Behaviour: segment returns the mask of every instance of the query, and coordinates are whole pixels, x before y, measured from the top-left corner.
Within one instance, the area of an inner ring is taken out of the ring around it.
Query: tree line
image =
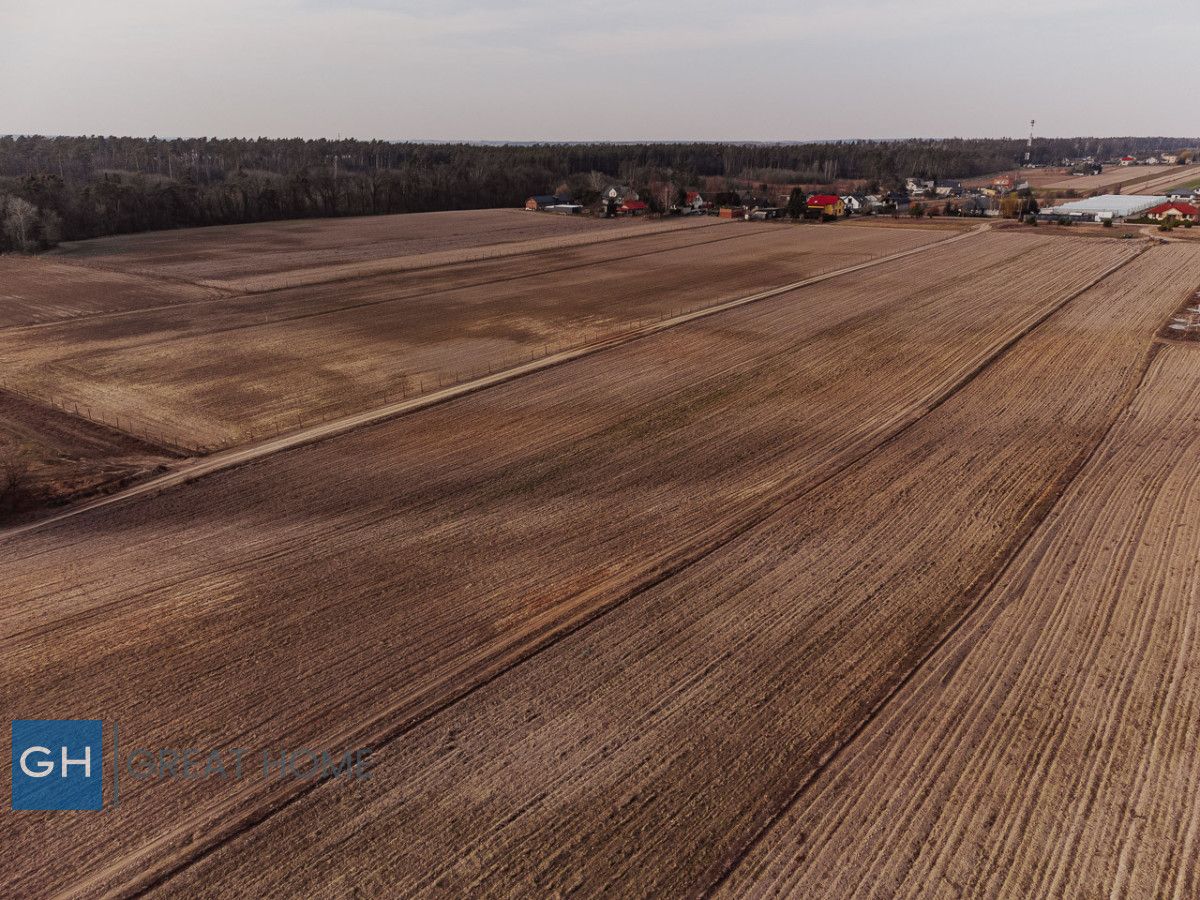
[[[1009,168],[1023,157],[1025,142],[1016,139],[866,140],[813,143],[714,143],[442,144],[353,140],[0,136],[0,250],[36,250],[66,240],[151,230],[286,219],[518,206],[529,196],[563,188],[584,201],[608,180],[629,184],[695,185],[707,177],[825,185],[839,179],[865,179],[887,185],[908,177],[963,178]],[[1154,153],[1195,144],[1194,138],[1040,138],[1035,144],[1034,162],[1051,163],[1069,157]]]

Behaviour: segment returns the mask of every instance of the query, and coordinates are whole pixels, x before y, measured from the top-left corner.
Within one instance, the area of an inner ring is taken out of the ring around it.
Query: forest
[[[272,220],[518,206],[530,195],[563,190],[587,204],[609,180],[630,184],[667,183],[683,188],[712,177],[819,186],[840,179],[864,179],[888,186],[905,177],[962,178],[1010,168],[1022,158],[1026,142],[1018,139],[953,139],[861,140],[815,143],[634,143],[446,144],[353,140],[253,139],[0,135],[0,250],[37,251],[67,240],[152,230]],[[1127,153],[1142,155],[1197,144],[1193,137],[1037,139],[1033,162],[1048,163],[1089,155],[1105,158]]]

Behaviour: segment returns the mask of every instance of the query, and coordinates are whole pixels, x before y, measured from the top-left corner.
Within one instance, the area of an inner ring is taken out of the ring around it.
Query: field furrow
[[[428,390],[633,327],[636,323],[715,303],[944,238],[929,230],[797,227],[728,223],[724,227],[692,228],[617,242],[529,254],[495,261],[199,303],[189,303],[0,332],[0,378],[35,396],[65,398],[109,423],[119,417],[159,428],[192,443],[211,446],[237,443],[253,435],[283,431]]]
[[[715,883],[806,786],[827,759],[889,698],[973,605],[1063,492],[1129,401],[1143,376],[1154,331],[1196,281],[1200,254],[1186,248],[1157,248],[1067,305],[942,404],[860,461],[703,558],[410,730],[400,732],[380,750],[377,793],[355,796],[332,784],[316,788],[165,884],[173,893],[240,889],[329,894],[343,878],[400,892],[515,895],[618,891],[628,895],[694,895]],[[287,845],[287,866],[263,868],[296,833],[308,836],[304,846]]]
[[[0,609],[0,671],[4,705],[26,716],[92,714],[120,721],[123,736],[153,746],[186,746],[199,740],[320,746],[386,736],[500,674],[557,635],[728,542],[786,500],[810,490],[928,411],[1061,302],[1134,252],[1126,241],[1061,241],[1034,235],[987,235],[735,310],[412,416],[224,474],[134,505],[114,508],[7,541],[2,571],[11,596]],[[94,819],[24,816],[4,824],[12,887],[115,884],[162,872],[280,800],[288,786],[251,784],[216,792],[194,782],[139,783],[97,826]],[[1078,431],[1027,412],[1051,461],[1037,464],[1045,480],[1087,443],[1137,357],[1118,352],[1110,380],[1087,401]],[[607,678],[640,672],[639,648],[599,676],[585,656],[559,685],[540,685],[541,702],[590,673],[599,700],[619,695],[599,688]],[[736,658],[698,605],[669,646],[708,635],[699,656]],[[594,720],[596,735],[636,714],[654,722],[661,699]],[[930,446],[913,446],[903,456],[905,467],[939,455]],[[686,852],[662,873],[675,879],[698,858]],[[697,604],[727,594],[690,581]],[[880,492],[871,509],[886,501],[894,515],[897,495]],[[1025,474],[1011,491],[1028,503]],[[472,743],[484,737],[473,724],[460,736]],[[529,718],[527,740],[548,735]],[[484,825],[491,811],[465,805]],[[712,680],[695,677],[698,692],[712,689]],[[653,650],[654,629],[636,637]],[[599,633],[588,626],[573,641]],[[388,791],[371,802],[393,803]],[[652,607],[639,597],[637,615]]]
[[[1190,347],[1162,347],[1134,403],[1072,488],[973,617],[799,801],[729,881],[727,895],[928,897],[933,896],[1194,897],[1200,890],[1195,864],[1200,830],[1200,693],[1198,607],[1200,592],[1200,419],[1193,406],[1200,389],[1200,359]]]

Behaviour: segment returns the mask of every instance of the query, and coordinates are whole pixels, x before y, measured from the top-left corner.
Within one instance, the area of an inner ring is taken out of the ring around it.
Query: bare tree
[[[31,461],[29,454],[24,448],[14,444],[0,443],[0,509],[16,509],[21,505],[28,483]]]
[[[32,250],[35,244],[33,230],[38,218],[38,212],[37,207],[22,198],[9,197],[5,205],[3,226],[6,234],[14,246],[21,250]]]

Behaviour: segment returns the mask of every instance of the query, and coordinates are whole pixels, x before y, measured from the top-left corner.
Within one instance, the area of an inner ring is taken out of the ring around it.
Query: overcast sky
[[[1039,135],[1197,135],[1200,127],[1192,62],[1200,37],[1196,0],[904,0],[663,0],[443,0],[428,3],[383,0],[0,0],[0,133],[351,137],[394,139],[562,140],[703,139],[797,140],[854,137],[1023,135],[1034,117]]]

